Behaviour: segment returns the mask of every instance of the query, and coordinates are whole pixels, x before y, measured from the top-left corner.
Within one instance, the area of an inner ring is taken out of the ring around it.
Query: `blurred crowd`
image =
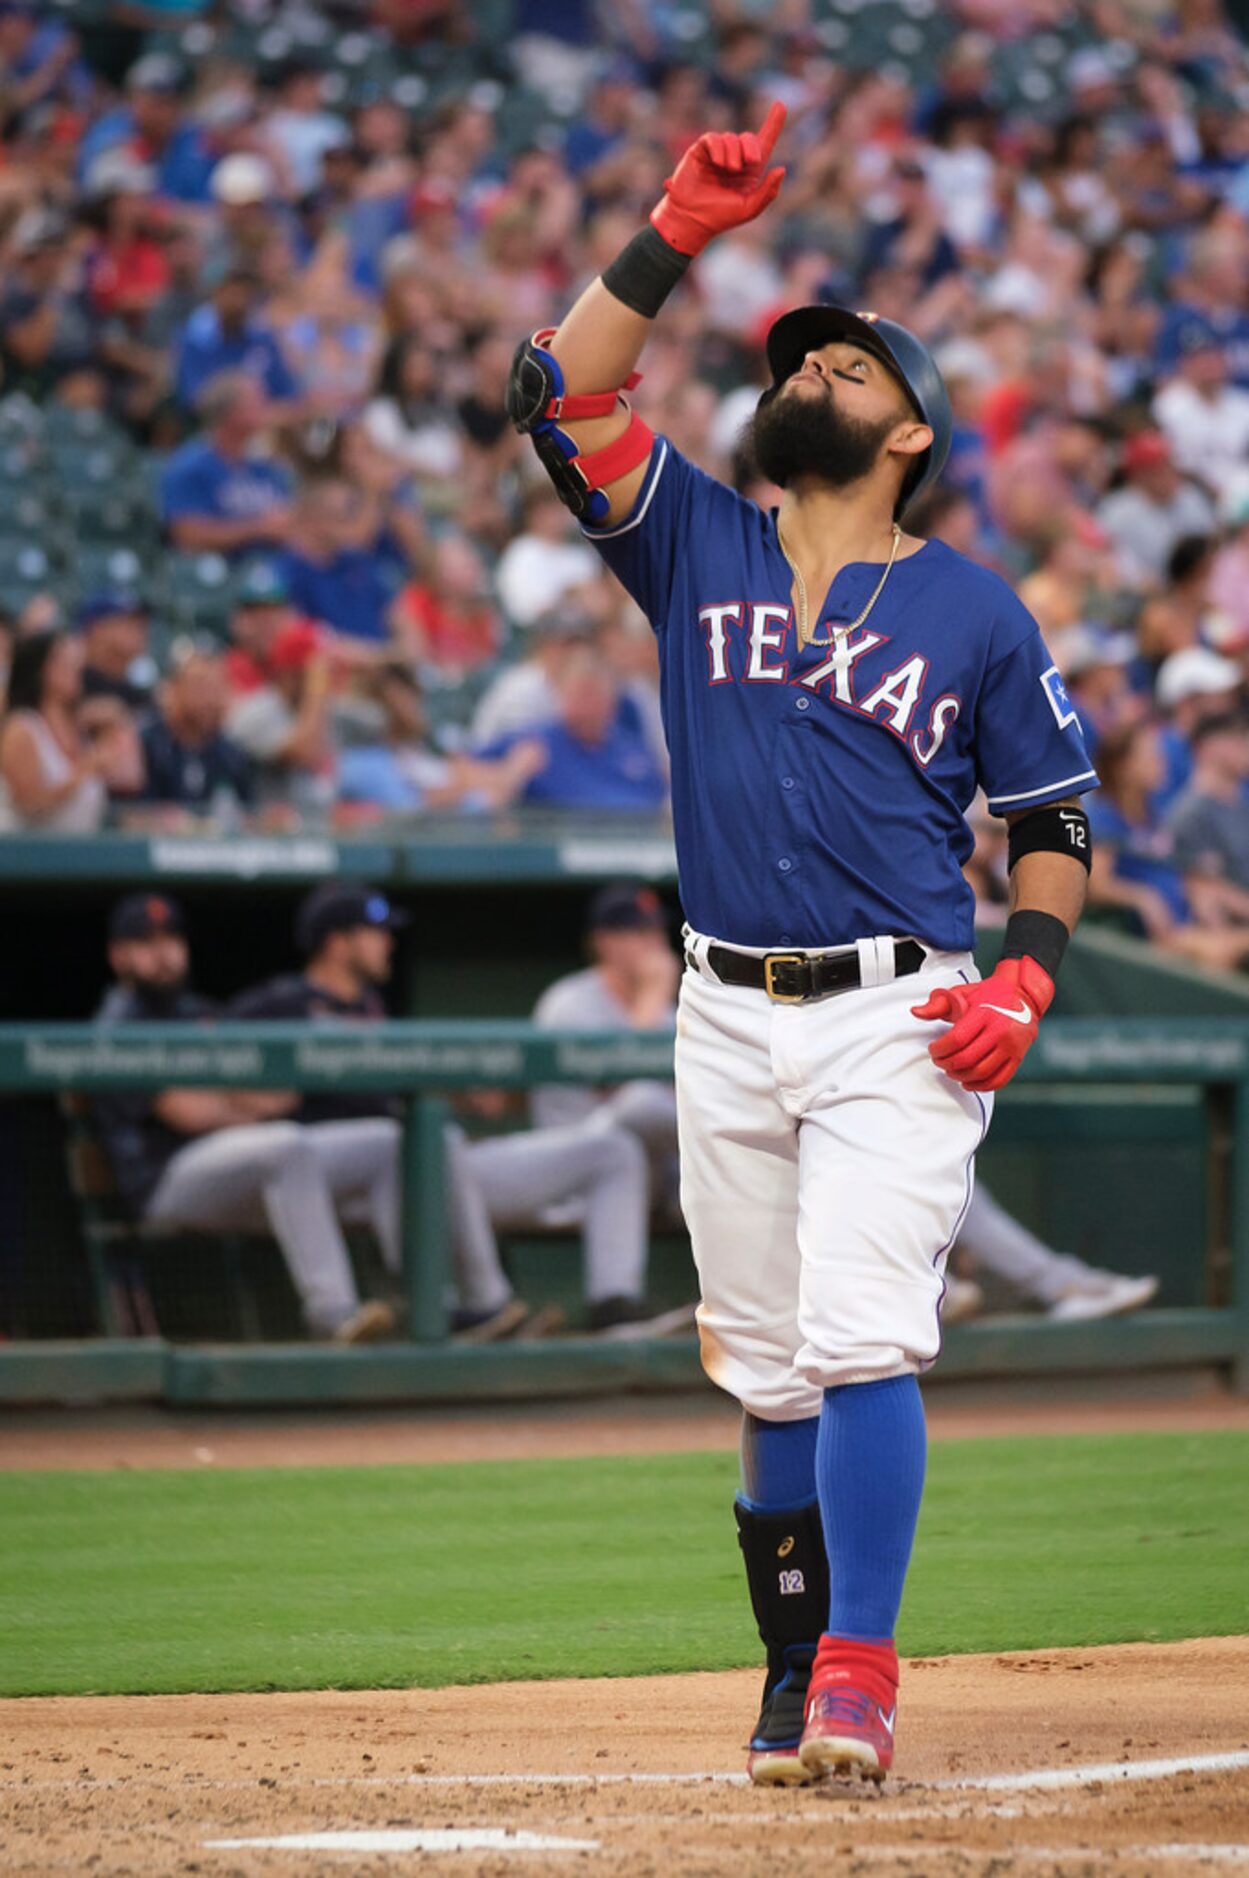
[[[1249,49],[1214,0],[259,0],[0,3],[0,666],[8,670],[0,746],[0,825],[18,829],[333,824],[527,805],[663,816],[667,785],[650,630],[578,534],[502,413],[502,387],[517,337],[557,319],[643,220],[680,154],[704,128],[758,125],[772,97],[787,102],[786,187],[769,215],[712,245],[666,308],[645,356],[637,408],[696,462],[766,505],[775,498],[737,446],[765,375],[762,340],[779,311],[822,296],[902,319],[933,347],[951,389],[957,427],[948,470],[907,522],[1002,570],[1039,619],[1100,768],[1092,902],[1107,917],[1194,961],[1234,969],[1249,959],[1249,169]],[[982,816],[970,869],[985,920],[1004,916],[1003,830]]]

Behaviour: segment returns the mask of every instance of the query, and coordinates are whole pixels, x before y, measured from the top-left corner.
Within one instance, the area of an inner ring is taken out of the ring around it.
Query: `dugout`
[[[82,1020],[95,1008],[104,980],[103,937],[108,905],[120,894],[148,884],[178,895],[189,909],[197,983],[219,997],[294,963],[289,924],[301,893],[333,871],[376,881],[415,916],[401,947],[394,1011],[398,1017],[522,1019],[548,980],[580,962],[583,902],[602,879],[630,873],[653,881],[677,913],[672,847],[665,828],[510,819],[490,826],[428,825],[392,840],[313,835],[233,838],[106,836],[88,840],[11,837],[0,843],[0,898],[6,970],[0,977],[0,1022]],[[1098,1078],[1086,1066],[1059,1080],[1023,1078],[1001,1101],[980,1169],[1000,1199],[1049,1241],[1111,1268],[1158,1271],[1161,1308],[1197,1314],[1226,1300],[1231,1229],[1225,1175],[1234,1123],[1226,1099],[1195,1080]],[[90,1337],[95,1327],[77,1213],[65,1186],[64,1120],[51,1096],[0,1097],[0,1148],[10,1173],[0,1189],[0,1326],[12,1338]],[[1071,945],[1048,1035],[1065,1019],[1202,1020],[1249,1017],[1249,987],[1169,962],[1114,931],[1086,927]],[[559,1297],[577,1292],[576,1247],[517,1245],[520,1284]],[[950,1348],[968,1343],[968,1365],[1010,1363],[999,1339],[974,1326]],[[169,1316],[178,1337],[229,1336],[220,1316],[197,1321],[193,1306]],[[675,1289],[682,1251],[665,1247],[661,1294]],[[1095,1326],[1090,1352],[1107,1349],[1120,1326]],[[269,1300],[259,1320],[267,1334],[282,1334]],[[984,962],[996,956],[997,937],[982,935]]]

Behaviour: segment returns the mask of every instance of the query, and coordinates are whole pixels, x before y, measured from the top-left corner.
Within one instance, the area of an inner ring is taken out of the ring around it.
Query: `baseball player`
[[[654,889],[642,883],[615,880],[596,892],[587,908],[585,934],[591,962],[586,968],[558,979],[548,986],[534,1007],[533,1020],[540,1028],[559,1030],[649,1030],[673,1027],[681,963],[670,942],[666,909]],[[537,1086],[532,1092],[531,1111],[538,1127],[584,1125],[622,1128],[636,1136],[646,1149],[650,1170],[652,1212],[671,1219],[677,1212],[677,1123],[674,1091],[669,1081],[631,1079],[607,1089],[570,1084]]]
[[[384,1299],[360,1300],[341,1221],[362,1215],[373,1222],[390,1266],[399,1269],[398,1183],[394,1157],[366,1122],[317,1118],[322,1125],[303,1127],[293,1117],[299,1101],[291,1092],[177,1089],[101,1094],[92,1102],[96,1123],[122,1199],[134,1217],[157,1229],[223,1232],[270,1230],[282,1252],[311,1334],[344,1344],[378,1340],[394,1334],[395,1313]],[[132,894],[114,906],[109,919],[109,962],[115,978],[96,1019],[106,1025],[131,1025],[165,1020],[208,1022],[221,1013],[189,987],[185,916],[179,904],[161,894]]]
[[[700,1275],[703,1365],[745,1408],[737,1525],[768,1669],[748,1766],[756,1782],[804,1782],[836,1770],[881,1780],[892,1762],[898,1678],[894,1634],[923,1486],[926,1436],[917,1376],[937,1357],[944,1262],[971,1194],[973,1163],[994,1099],[1033,1041],[1087,886],[1088,828],[1078,797],[1096,784],[1077,721],[1034,621],[1003,581],[942,544],[905,533],[905,507],[941,473],[952,429],[947,393],[927,349],[900,324],[834,306],[804,306],[777,319],[766,341],[772,379],[751,426],[757,466],[784,494],[770,514],[699,471],[631,411],[623,396],[662,301],[708,240],[761,214],[784,180],[770,159],[786,113],[775,104],[757,134],[704,133],[683,156],[648,224],[581,296],[560,326],[521,343],[509,383],[509,409],[599,552],[649,616],[658,638],[686,943],[676,1042],[683,1206]],[[1012,900],[1002,963],[982,982],[973,963],[973,897],[960,872],[972,842],[965,815],[978,784],[1009,826]]]
[[[465,1342],[495,1341],[515,1334],[544,1335],[557,1324],[553,1308],[535,1311],[515,1295],[500,1260],[496,1232],[509,1228],[541,1225],[549,1208],[569,1207],[583,1231],[587,1326],[595,1332],[618,1337],[688,1327],[689,1313],[655,1314],[644,1297],[647,1251],[647,1172],[644,1148],[623,1128],[588,1129],[577,1125],[535,1129],[472,1140],[452,1122],[445,1131],[448,1217],[458,1302],[451,1319],[453,1335]],[[313,890],[300,905],[296,920],[296,941],[307,957],[303,972],[277,977],[238,996],[231,1009],[236,1017],[340,1023],[378,1022],[386,1015],[380,991],[391,975],[394,932],[408,921],[381,893],[363,884],[333,880]],[[391,1206],[378,1218],[376,1204],[367,1214],[394,1270],[399,1269],[399,1126],[396,1101],[380,1093],[304,1093],[294,1113],[343,1194],[352,1196],[365,1169],[385,1169]]]

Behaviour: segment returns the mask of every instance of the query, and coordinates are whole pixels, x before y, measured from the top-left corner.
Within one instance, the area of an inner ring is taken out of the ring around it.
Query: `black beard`
[[[868,423],[845,416],[827,389],[818,396],[803,393],[780,396],[783,386],[764,391],[742,439],[761,474],[781,488],[787,488],[797,479],[809,476],[840,489],[864,479],[876,465],[882,444],[899,421],[896,415]]]
[[[173,985],[144,978],[132,977],[131,982],[149,1008],[156,1010],[170,1010],[186,987],[187,979],[185,975]]]

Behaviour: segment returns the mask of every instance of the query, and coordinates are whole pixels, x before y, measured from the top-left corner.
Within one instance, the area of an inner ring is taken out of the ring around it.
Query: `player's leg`
[[[1049,1247],[1003,1208],[980,1181],[959,1233],[958,1244],[977,1268],[1004,1279],[1026,1297],[1042,1304],[1055,1319],[1089,1319],[1140,1309],[1156,1293],[1158,1280],[1151,1276],[1129,1276],[1097,1269],[1077,1258]]]
[[[813,1770],[851,1769],[881,1779],[891,1762],[897,1683],[895,1631],[924,1483],[926,1439],[917,1375],[938,1353],[944,1263],[971,1194],[973,1158],[988,1122],[988,1104],[940,1074],[926,1054],[926,1037],[910,1015],[915,981],[902,981],[829,1001],[812,1012],[814,1023],[791,1027],[786,1070],[805,1091],[800,1141],[801,1373],[823,1390],[815,1471],[832,1581],[828,1629],[816,1660],[801,1758]]]
[[[676,1067],[681,1147],[681,1200],[700,1277],[699,1329],[703,1364],[712,1379],[743,1402],[742,1483],[735,1512],[751,1600],[768,1659],[761,1708],[751,1740],[748,1770],[761,1785],[806,1782],[797,1757],[810,1666],[827,1617],[827,1569],[815,1495],[814,1440],[822,1392],[795,1375],[794,1358],[799,1345],[797,1228],[798,1168],[796,1125],[777,1092],[768,1047],[771,1007],[755,993],[709,984],[688,972],[681,988]]]
[[[313,1335],[348,1335],[361,1310],[351,1263],[319,1161],[302,1128],[293,1123],[272,1122],[226,1129],[195,1139],[173,1156],[144,1214],[154,1224],[214,1231],[271,1230],[282,1252]]]
[[[402,1269],[399,1168],[401,1133],[397,1120],[382,1115],[306,1125],[304,1132],[317,1157],[341,1219],[371,1226],[388,1270],[397,1275]]]
[[[487,1201],[473,1160],[479,1143],[471,1143],[458,1123],[449,1123],[444,1130],[447,1207],[454,1278],[458,1301],[451,1318],[453,1339],[468,1342],[490,1342],[511,1336],[529,1320],[528,1304],[516,1296],[503,1268]]]
[[[807,1785],[812,1778],[798,1758],[811,1672],[828,1615],[829,1589],[825,1544],[815,1488],[816,1415],[789,1422],[766,1421],[746,1410],[743,1415],[741,1450],[741,1488],[734,1508],[752,1608],[768,1658],[760,1714],[751,1737],[747,1768],[753,1782],[763,1785]]]
[[[591,1313],[611,1300],[628,1301],[640,1307],[646,1282],[648,1183],[645,1151],[632,1134],[591,1124],[534,1130],[490,1138],[469,1144],[469,1159],[493,1226],[499,1229],[538,1225],[549,1209],[575,1203],[583,1230],[585,1294]]]

